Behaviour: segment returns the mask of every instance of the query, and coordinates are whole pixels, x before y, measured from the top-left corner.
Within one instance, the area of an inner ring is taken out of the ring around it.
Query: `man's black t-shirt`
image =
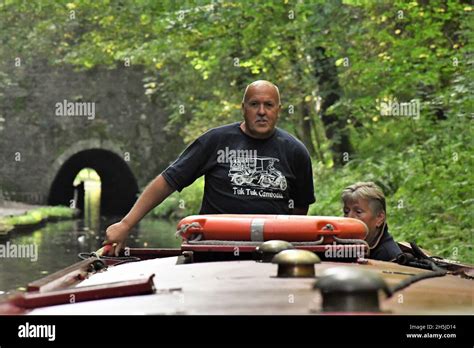
[[[238,122],[209,130],[188,146],[175,162],[168,167],[162,174],[171,187],[179,191],[191,184],[200,176],[205,175],[205,189],[200,214],[218,214],[225,213],[248,214],[290,214],[293,207],[304,207],[315,202],[313,184],[311,162],[307,149],[301,142],[283,130],[276,128],[274,133],[267,139],[255,139],[243,133]]]

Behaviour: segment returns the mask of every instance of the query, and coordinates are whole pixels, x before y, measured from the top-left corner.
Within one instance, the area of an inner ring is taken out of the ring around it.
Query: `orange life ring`
[[[179,235],[185,240],[193,239],[196,235],[200,235],[203,240],[261,241],[271,240],[302,241],[300,242],[320,240],[324,236],[324,244],[335,241],[334,236],[340,239],[365,239],[369,229],[362,221],[351,218],[324,216],[282,215],[216,214],[214,215],[197,215],[189,216],[181,220],[177,227]]]

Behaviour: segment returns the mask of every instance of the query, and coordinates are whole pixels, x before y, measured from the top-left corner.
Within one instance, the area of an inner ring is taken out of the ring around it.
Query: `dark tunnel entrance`
[[[100,177],[101,183],[101,197],[100,210],[102,215],[122,215],[128,212],[135,202],[138,191],[138,186],[134,176],[127,164],[121,157],[110,151],[98,149],[93,149],[80,152],[70,157],[62,166],[56,175],[51,186],[48,201],[49,205],[63,205],[70,206],[71,201],[74,197],[74,188],[73,183],[76,176],[83,168],[91,168],[95,170]]]

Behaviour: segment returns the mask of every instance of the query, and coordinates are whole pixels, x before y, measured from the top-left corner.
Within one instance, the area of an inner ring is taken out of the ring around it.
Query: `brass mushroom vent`
[[[278,265],[278,270],[277,277],[291,277],[306,278],[315,276],[315,269],[314,265],[321,262],[319,257],[311,251],[294,249],[282,251],[273,257],[272,262],[273,263]]]
[[[263,243],[258,247],[256,248],[257,260],[263,262],[271,262],[274,256],[282,251],[289,249],[293,249],[294,247],[292,244],[286,241],[278,240],[271,240]]]
[[[322,296],[322,312],[380,312],[378,291],[382,290],[389,296],[390,291],[385,281],[376,273],[356,267],[335,267],[327,269],[322,272],[314,287],[320,291]]]

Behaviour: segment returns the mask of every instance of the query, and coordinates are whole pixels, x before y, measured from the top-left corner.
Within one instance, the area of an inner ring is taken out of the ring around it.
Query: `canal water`
[[[105,236],[105,230],[110,224],[119,220],[119,218],[110,218],[100,217],[100,228],[96,231],[84,224],[84,219],[48,223],[43,227],[30,232],[14,232],[6,239],[0,241],[1,244],[18,246],[22,245],[33,246],[37,249],[36,261],[33,257],[26,258],[9,257],[0,259],[0,295],[10,290],[25,290],[27,283],[45,276],[79,261],[78,253],[95,251],[100,248]],[[133,229],[127,241],[127,247],[160,247],[171,248],[180,246],[180,239],[175,237],[176,227],[176,222],[144,218],[137,227]]]
[[[14,231],[7,236],[0,239],[1,244],[17,247],[22,246],[28,246],[32,251],[37,250],[37,256],[30,252],[27,257],[5,257],[0,260],[0,295],[4,295],[13,290],[25,291],[28,283],[34,280],[38,279],[79,261],[78,253],[96,251],[101,247],[105,237],[105,230],[110,224],[119,221],[121,217],[105,217],[100,215],[100,183],[84,182],[85,186],[84,207],[84,217],[80,219],[51,222],[40,228],[24,232]],[[127,241],[127,247],[156,247],[171,248],[180,246],[180,239],[175,237],[177,221],[160,220],[151,218],[144,218],[131,232]]]

